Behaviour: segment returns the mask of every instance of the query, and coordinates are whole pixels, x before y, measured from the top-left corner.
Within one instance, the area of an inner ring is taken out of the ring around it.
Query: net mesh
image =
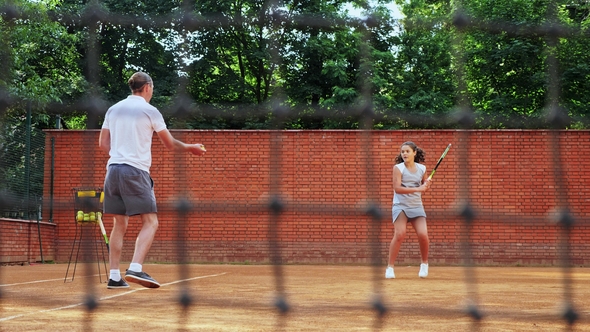
[[[545,106],[549,117],[536,119],[538,127],[564,128],[568,120],[567,111],[558,106],[560,92],[557,71],[558,63],[551,49],[559,39],[577,37],[580,31],[549,22],[536,25],[518,25],[507,22],[486,22],[470,17],[458,8],[451,19],[456,32],[452,39],[458,86],[456,110],[451,116],[431,116],[409,113],[401,109],[391,111],[388,116],[412,124],[427,127],[434,123],[446,123],[458,128],[471,129],[475,124],[475,116],[466,91],[464,76],[462,45],[465,31],[478,30],[493,34],[526,37],[541,37],[547,40],[548,96]],[[83,97],[69,104],[53,103],[48,108],[48,112],[55,115],[70,110],[83,111],[87,116],[89,127],[96,126],[108,103],[100,92],[92,88],[100,83],[100,51],[99,30],[112,26],[136,27],[144,30],[182,26],[187,36],[205,27],[239,27],[242,20],[219,15],[197,15],[185,1],[185,8],[172,15],[144,17],[118,14],[106,11],[99,2],[91,1],[79,12],[52,16],[53,20],[84,27],[88,34],[86,45],[89,88]],[[243,209],[244,214],[261,208],[268,211],[268,235],[276,298],[274,304],[278,330],[286,329],[291,304],[286,293],[285,272],[279,240],[281,217],[285,210],[280,184],[282,176],[281,161],[282,155],[280,131],[274,131],[270,139],[270,192],[268,204]],[[557,154],[553,159],[555,191],[559,205],[558,219],[561,231],[560,257],[563,269],[563,299],[566,305],[561,317],[567,327],[574,327],[579,315],[573,303],[569,238],[575,220],[568,210],[567,192],[564,186],[561,158]],[[477,212],[470,201],[470,185],[460,187],[459,200],[464,204],[459,213],[463,219],[462,238],[462,249],[466,285],[470,300],[464,312],[473,320],[473,330],[478,330],[484,316],[479,306],[478,281],[474,270],[471,231]],[[367,209],[361,212],[371,219],[369,237],[374,275],[372,288],[373,300],[371,304],[375,319],[374,330],[383,330],[382,319],[389,310],[382,297],[383,254],[379,243],[380,224],[383,219],[383,208],[374,203],[380,200],[376,197],[368,197]],[[376,120],[382,120],[384,115],[370,108],[371,102],[376,96],[369,83],[370,71],[366,68],[361,91],[365,103],[335,113],[317,109],[314,118],[345,120],[353,116],[359,120],[359,128],[366,131],[362,141],[367,155],[364,167],[372,170],[370,132]],[[372,17],[348,21],[328,20],[313,14],[287,18],[269,11],[261,14],[279,30],[295,27],[331,28],[335,24],[363,27],[366,34],[360,49],[360,61],[370,62],[369,50],[370,34],[367,28],[379,23]],[[186,76],[179,75],[180,87],[168,112],[178,119],[197,113],[203,116],[220,118],[227,121],[248,116],[268,116],[268,107],[254,108],[244,105],[250,112],[233,112],[221,109],[216,105],[199,105],[198,109],[188,96]],[[186,279],[189,273],[187,268],[185,223],[179,223],[176,238],[180,279]],[[288,109],[278,102],[270,106],[272,127],[282,129],[292,114],[301,115],[296,108]],[[26,13],[16,4],[4,1],[0,8],[4,24],[16,19],[27,20]],[[13,105],[23,101],[3,85],[0,89],[0,109],[3,113]],[[185,287],[177,303],[183,315],[200,301]],[[454,310],[428,307],[394,308],[398,312],[420,312],[425,315],[444,316]],[[460,160],[469,160],[468,147],[471,137],[466,130],[454,148]],[[331,214],[335,211],[329,204],[322,206],[291,202],[300,211]],[[168,209],[178,211],[180,221],[195,207],[187,196]],[[97,307],[93,283],[88,279],[85,307],[89,314]],[[419,21],[405,28],[428,29],[435,27],[440,21]],[[268,63],[275,65],[281,61],[277,51],[281,47],[275,39]],[[228,202],[215,202],[207,208],[212,211],[221,211],[228,208]],[[87,314],[81,323],[85,330],[92,330],[92,315]],[[559,153],[559,138],[556,132],[552,137],[552,152]],[[377,180],[367,171],[365,181],[368,188],[372,188]],[[471,183],[470,172],[462,172],[458,180],[467,184]],[[503,315],[524,319],[518,311],[507,311]],[[318,309],[327,311],[338,308],[329,305]],[[365,310],[366,306],[359,304],[351,309]],[[205,299],[209,305],[217,305],[214,299]],[[518,126],[520,119],[507,119]],[[7,68],[3,66],[3,77],[8,77]],[[4,40],[2,48],[6,49],[10,41]],[[504,215],[505,221],[513,220],[513,216]],[[490,120],[480,116],[480,124]],[[93,248],[82,248],[84,252],[91,252]],[[9,193],[5,200],[16,197]],[[447,211],[437,211],[443,217]],[[188,187],[180,190],[188,193]],[[21,192],[20,188],[9,192]],[[360,213],[355,209],[349,213]]]

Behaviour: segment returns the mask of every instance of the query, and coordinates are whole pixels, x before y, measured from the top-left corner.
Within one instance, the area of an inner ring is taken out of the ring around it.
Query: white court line
[[[79,303],[60,307],[49,309],[41,310],[34,312],[29,312],[24,314],[14,315],[8,317],[0,318],[0,322],[2,322],[14,319],[36,314],[49,312],[72,308],[86,304],[82,302],[83,303]],[[183,282],[212,277],[220,276],[228,273],[224,272],[225,273],[195,277],[171,282],[162,284],[161,286],[167,286]],[[138,291],[149,290],[149,288],[140,288],[112,295],[99,298],[98,301],[107,300],[126,295],[133,293]],[[60,279],[53,279],[56,280],[62,280]]]
[[[60,280],[59,281],[65,280],[62,278],[58,278],[60,279],[50,279],[40,280],[25,282],[9,284],[0,284],[0,287],[16,286],[21,285],[39,283],[56,281]],[[84,278],[101,276],[98,274],[90,276],[79,276],[79,278]]]

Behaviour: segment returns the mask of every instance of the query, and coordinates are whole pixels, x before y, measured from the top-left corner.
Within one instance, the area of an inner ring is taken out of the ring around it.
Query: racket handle
[[[429,174],[428,180],[431,180],[436,171],[437,170],[433,170],[430,175]]]

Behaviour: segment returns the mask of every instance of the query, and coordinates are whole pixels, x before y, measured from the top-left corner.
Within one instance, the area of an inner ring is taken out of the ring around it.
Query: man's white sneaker
[[[387,267],[385,275],[386,280],[387,279],[394,279],[395,277],[394,271],[393,267]]]
[[[426,264],[422,263],[420,266],[419,277],[422,278],[426,278],[428,275],[428,264]]]

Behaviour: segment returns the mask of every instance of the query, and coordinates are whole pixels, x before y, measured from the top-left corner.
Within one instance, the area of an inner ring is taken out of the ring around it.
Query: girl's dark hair
[[[151,78],[148,74],[141,72],[135,72],[128,81],[128,84],[130,88],[133,93],[141,91],[145,85],[145,84],[152,83],[152,79]]]
[[[425,152],[420,148],[413,142],[412,141],[408,141],[403,143],[400,147],[405,146],[409,146],[412,150],[416,152],[416,155],[414,161],[418,163],[424,163],[425,161]],[[404,161],[400,152],[400,154],[396,156],[395,161],[396,164],[403,163]]]

